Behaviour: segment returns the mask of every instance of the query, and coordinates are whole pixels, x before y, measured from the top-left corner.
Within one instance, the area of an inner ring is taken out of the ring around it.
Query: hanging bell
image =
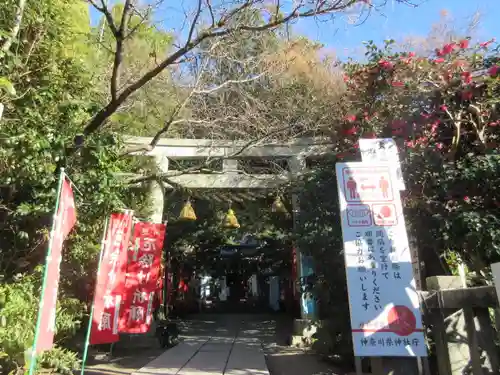
[[[232,209],[229,209],[225,217],[223,225],[227,228],[240,228],[240,224],[239,224],[234,212]]]
[[[273,213],[277,213],[288,214],[288,212],[280,197],[278,195],[271,206],[271,209]]]
[[[197,217],[190,201],[188,200],[184,205],[181,211],[179,216],[179,220],[189,221],[193,221],[197,220]]]

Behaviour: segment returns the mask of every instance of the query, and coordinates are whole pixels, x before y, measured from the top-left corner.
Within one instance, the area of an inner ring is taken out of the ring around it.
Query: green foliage
[[[93,291],[99,245],[104,219],[114,209],[127,207],[135,208],[138,216],[147,214],[148,206],[143,189],[132,189],[117,178],[117,173],[134,171],[141,164],[120,156],[122,143],[118,134],[108,130],[89,138],[84,147],[75,151],[69,147],[99,102],[100,95],[92,74],[88,56],[94,52],[88,42],[89,32],[88,5],[78,0],[44,0],[27,3],[19,35],[9,52],[1,58],[0,73],[0,100],[6,106],[0,128],[0,263],[1,295],[5,296],[0,313],[5,324],[0,329],[0,350],[3,354],[2,367],[4,371],[24,365],[24,351],[32,345],[41,286],[41,278],[56,195],[58,169],[63,166],[75,184],[74,192],[79,223],[65,244],[63,256],[56,321],[56,343],[62,345],[43,355],[40,363],[68,374],[76,364],[76,355],[67,349],[81,324]],[[8,18],[0,18],[0,31],[10,28]],[[0,14],[7,17],[9,12],[2,7]]]
[[[58,374],[65,375],[72,375],[79,367],[81,362],[78,357],[78,353],[56,346],[52,350],[43,353],[40,359],[40,365],[47,368],[54,369]]]
[[[35,272],[28,275],[16,275],[14,284],[5,284],[0,287],[1,304],[0,309],[0,340],[1,350],[4,355],[0,360],[3,369],[8,369],[13,362],[19,365],[23,364],[25,359],[25,351],[32,346],[37,313],[41,289],[42,267],[36,267]],[[84,314],[84,304],[76,298],[64,298],[64,293],[58,301],[56,327],[59,343],[74,335],[79,328]],[[70,358],[76,358],[76,354],[64,349],[56,348],[44,354],[39,365],[50,365],[59,370],[64,370],[71,363]]]
[[[294,235],[298,248],[306,254],[313,256],[316,275],[316,281],[312,291],[315,295],[318,302],[319,314],[318,318],[328,320],[327,336],[321,335],[322,347],[326,344],[331,353],[348,358],[352,355],[352,346],[349,341],[351,335],[349,317],[349,309],[345,278],[342,234],[340,222],[340,216],[335,169],[336,157],[328,157],[303,177],[293,189],[299,195],[299,202],[302,202],[298,225]]]

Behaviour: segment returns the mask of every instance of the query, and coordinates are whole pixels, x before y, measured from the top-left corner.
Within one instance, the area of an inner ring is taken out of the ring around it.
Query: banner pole
[[[86,334],[84,349],[82,360],[81,375],[84,375],[86,360],[87,360],[88,350],[90,339],[92,324],[93,320],[94,304],[92,300],[88,326]],[[103,235],[101,242],[101,246],[97,271],[97,275],[99,275],[102,260],[106,246],[107,233],[108,231],[109,218],[107,217],[105,222]],[[96,280],[97,283],[97,277]]]
[[[60,167],[60,173],[57,192],[55,209],[54,212],[52,225],[47,252],[45,265],[44,272],[42,288],[39,305],[39,309],[38,313],[34,339],[32,349],[29,370],[29,375],[34,375],[36,366],[36,347],[39,336],[42,315],[42,311],[43,301],[46,289],[46,285],[48,276],[48,268],[54,237],[54,232],[56,228],[56,219],[59,207],[61,191],[64,178],[65,175],[64,168]]]

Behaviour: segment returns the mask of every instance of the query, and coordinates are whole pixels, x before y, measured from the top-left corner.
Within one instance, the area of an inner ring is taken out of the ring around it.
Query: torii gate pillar
[[[163,221],[165,192],[165,188],[161,181],[151,181],[150,185],[151,195],[151,205],[153,210],[150,216],[150,220],[155,223],[162,223]],[[164,173],[168,172],[169,166],[169,161],[167,157],[156,156],[155,161],[160,173]]]
[[[306,280],[315,273],[314,268],[313,260],[311,256],[304,255],[302,251],[297,247],[294,248],[297,253],[297,268],[298,280],[296,280],[298,287],[299,285],[301,319],[310,321],[315,319],[318,316],[316,312],[317,308],[316,300],[312,297],[312,293],[303,291]],[[290,158],[288,164],[292,175],[296,175],[305,171],[306,167],[305,159],[299,155]],[[297,194],[293,194],[292,197],[293,223],[294,232],[300,224],[300,203]]]

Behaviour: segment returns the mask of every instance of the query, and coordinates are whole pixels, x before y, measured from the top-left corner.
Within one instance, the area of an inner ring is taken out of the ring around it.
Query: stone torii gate
[[[131,155],[143,155],[154,157],[157,167],[164,179],[176,185],[192,190],[199,189],[232,190],[275,189],[289,181],[292,177],[303,173],[306,169],[306,162],[308,158],[321,156],[329,152],[331,143],[324,139],[312,138],[300,138],[294,141],[282,143],[274,142],[263,144],[244,141],[236,141],[201,139],[180,139],[162,138],[153,149],[148,148],[153,138],[126,136],[124,141],[131,150],[143,149],[148,151],[136,151]],[[275,174],[251,174],[243,173],[238,167],[239,161],[250,160],[287,160],[287,168],[283,173]],[[169,168],[171,161],[192,160],[201,162],[215,159],[222,159],[222,169],[212,173],[191,173],[182,174]],[[165,189],[175,189],[172,185],[164,181],[162,187],[155,181],[151,181],[151,189],[154,211],[150,220],[162,223],[165,200],[164,193]],[[308,261],[297,248],[298,277],[302,278],[310,275],[313,271]],[[301,302],[301,316],[303,320],[308,320],[314,317],[315,308],[309,309]],[[294,219],[294,226],[296,226],[299,209],[298,196],[292,196],[292,208]]]

